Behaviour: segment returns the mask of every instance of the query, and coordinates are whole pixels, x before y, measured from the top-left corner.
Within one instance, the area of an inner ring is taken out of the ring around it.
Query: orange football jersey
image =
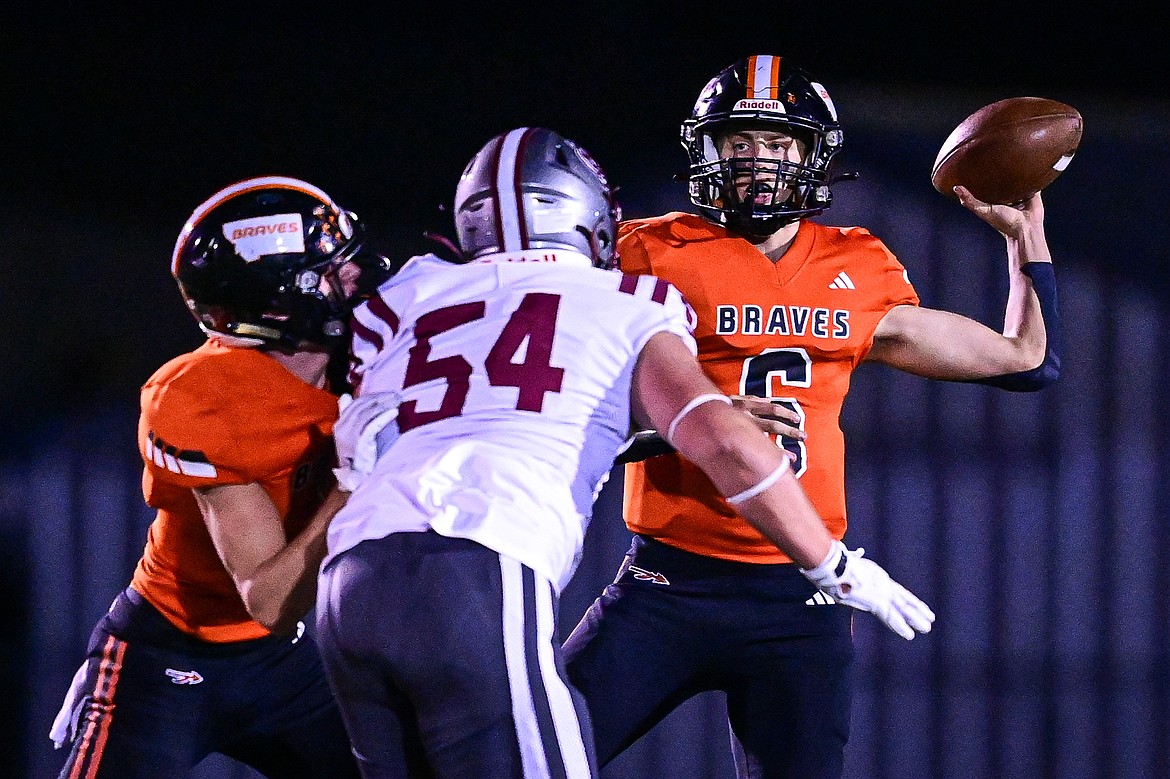
[[[697,216],[676,212],[655,218],[624,221],[618,235],[623,272],[655,275],[676,285],[697,313],[699,359],[710,378],[726,393],[769,397],[797,411],[808,437],[802,443],[789,438],[778,442],[795,456],[794,469],[833,537],[841,539],[846,529],[844,436],[838,422],[852,373],[869,351],[878,321],[894,306],[920,302],[900,263],[881,241],[862,228],[839,228],[803,221],[792,246],[778,264],[771,261],[750,243]],[[691,552],[724,559],[758,563],[790,562],[789,558],[735,513],[698,468],[675,453],[627,465],[625,476],[625,519],[629,529]]]
[[[211,340],[193,351],[167,362],[147,381],[142,390],[138,440],[144,462],[143,489],[146,502],[158,510],[131,585],[182,631],[210,642],[240,641],[267,635],[269,631],[251,619],[214,547],[191,488],[254,483],[261,484],[285,520],[286,535],[293,537],[305,527],[332,483],[332,428],[338,413],[336,396],[306,384],[277,361],[255,349],[227,347]]]

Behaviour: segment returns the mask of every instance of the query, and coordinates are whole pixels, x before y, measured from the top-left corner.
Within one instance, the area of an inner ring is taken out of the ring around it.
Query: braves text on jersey
[[[723,392],[767,397],[797,412],[807,441],[779,440],[794,458],[793,468],[834,538],[841,539],[846,529],[844,439],[839,420],[852,373],[869,351],[878,322],[892,307],[920,302],[902,266],[881,241],[862,228],[837,228],[802,221],[794,242],[778,264],[771,261],[749,242],[697,216],[675,212],[657,218],[624,221],[618,234],[624,272],[653,274],[674,283],[697,312],[696,337],[701,365]],[[789,562],[789,558],[737,515],[698,468],[674,453],[627,465],[625,486],[626,520],[630,529],[692,552],[724,559],[761,563]]]

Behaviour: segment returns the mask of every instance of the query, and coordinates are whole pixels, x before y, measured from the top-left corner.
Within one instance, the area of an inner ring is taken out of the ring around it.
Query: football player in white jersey
[[[330,527],[317,607],[319,644],[365,777],[591,777],[597,774],[586,707],[566,679],[555,624],[557,597],[576,569],[594,500],[634,424],[664,432],[672,446],[699,465],[745,516],[798,563],[813,583],[838,600],[874,614],[905,638],[930,629],[934,613],[875,564],[830,538],[781,453],[705,376],[694,358],[693,313],[674,286],[651,276],[626,276],[615,270],[618,210],[602,170],[580,146],[548,129],[523,127],[494,137],[468,162],[455,195],[456,234],[467,263],[453,264],[431,255],[415,257],[354,314],[351,360],[354,394],[336,428],[341,482],[353,493]]]

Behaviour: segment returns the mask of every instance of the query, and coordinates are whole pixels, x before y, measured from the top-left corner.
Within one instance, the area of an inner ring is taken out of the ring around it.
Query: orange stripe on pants
[[[127,644],[110,635],[103,648],[102,658],[97,679],[95,684],[91,711],[87,716],[87,725],[82,741],[68,779],[78,779],[88,756],[89,768],[85,775],[87,779],[91,779],[96,775],[112,721],[113,700]],[[94,750],[93,755],[87,755],[92,741]]]

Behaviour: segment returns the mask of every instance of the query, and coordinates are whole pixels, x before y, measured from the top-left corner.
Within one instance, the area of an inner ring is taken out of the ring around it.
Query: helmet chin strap
[[[208,328],[200,323],[200,328],[208,338],[226,346],[245,348],[259,348],[264,347],[267,342],[259,338],[247,337],[243,337],[222,333]]]
[[[798,214],[791,213],[764,218],[755,218],[747,219],[734,227],[734,231],[748,237],[762,240],[768,238],[787,225],[797,221],[801,218]]]

